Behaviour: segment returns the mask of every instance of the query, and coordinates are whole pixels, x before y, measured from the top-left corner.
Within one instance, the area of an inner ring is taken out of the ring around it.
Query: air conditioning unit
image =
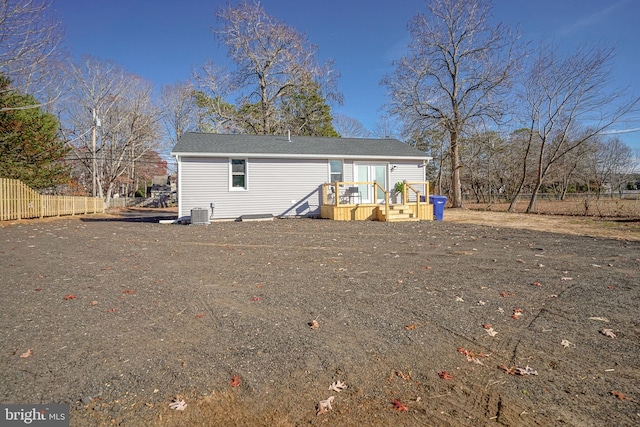
[[[191,221],[190,221],[192,225],[207,225],[210,223],[209,218],[209,210],[201,208],[196,208],[191,210]]]

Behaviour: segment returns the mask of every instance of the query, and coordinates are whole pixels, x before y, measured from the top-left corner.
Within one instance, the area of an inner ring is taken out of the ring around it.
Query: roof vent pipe
[[[287,136],[288,142],[291,142],[291,134],[290,130],[287,130]]]

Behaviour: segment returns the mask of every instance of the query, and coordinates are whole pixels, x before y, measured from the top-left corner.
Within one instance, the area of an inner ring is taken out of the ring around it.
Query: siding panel
[[[318,216],[321,199],[320,185],[329,180],[328,160],[263,159],[249,158],[247,164],[247,191],[229,191],[228,158],[181,158],[181,195],[180,218],[188,217],[192,208],[208,208],[214,203],[213,219],[234,218],[251,214],[272,214],[276,216]]]

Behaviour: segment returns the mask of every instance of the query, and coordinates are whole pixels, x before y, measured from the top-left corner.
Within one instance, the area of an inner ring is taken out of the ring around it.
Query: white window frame
[[[228,163],[229,167],[229,191],[248,191],[248,165],[249,163],[247,158],[230,158]],[[237,161],[239,160],[244,161],[244,187],[235,187],[233,184],[233,175],[234,177],[233,168],[233,161]]]
[[[328,167],[329,177],[328,182],[334,182],[332,178],[333,178],[333,173],[331,169],[331,162],[333,161],[340,162],[341,166],[341,176],[338,182],[343,182],[344,180],[344,174],[345,172],[344,167],[345,165],[344,160],[340,159],[330,159],[328,162]]]

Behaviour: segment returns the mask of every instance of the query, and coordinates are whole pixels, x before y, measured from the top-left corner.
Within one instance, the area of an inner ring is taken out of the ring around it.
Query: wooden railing
[[[403,185],[402,198],[404,204],[409,204],[411,199],[409,191],[411,191],[411,194],[415,194],[415,201],[417,209],[419,209],[420,204],[425,203],[429,203],[429,181],[423,181],[411,182],[403,181]],[[424,186],[425,190],[424,198],[424,202],[421,199],[421,195],[420,191],[415,188],[414,185],[419,185]]]
[[[42,195],[20,181],[15,179],[0,178],[0,221],[68,215],[96,213],[104,213],[104,199],[95,197],[62,196]]]

